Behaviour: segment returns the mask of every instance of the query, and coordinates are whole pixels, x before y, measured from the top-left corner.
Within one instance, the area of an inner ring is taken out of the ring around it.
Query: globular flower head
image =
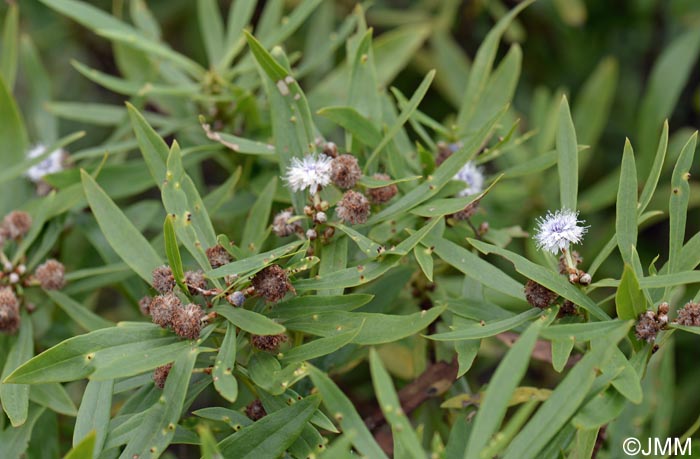
[[[294,288],[289,280],[286,270],[277,265],[270,265],[256,274],[252,279],[252,284],[255,289],[256,293],[263,297],[270,302],[276,302],[282,299],[288,291],[295,292]]]
[[[341,200],[336,207],[336,215],[346,223],[357,224],[362,224],[366,222],[370,213],[370,204],[366,197],[361,193],[350,190],[346,192]]]
[[[164,328],[166,328],[171,325],[176,312],[181,308],[181,302],[177,296],[171,292],[166,294],[154,297],[149,306],[149,312],[152,318],[152,322]]]
[[[152,273],[152,285],[159,293],[164,294],[172,291],[176,283],[172,270],[169,266],[164,265],[154,269]]]
[[[2,287],[0,290],[0,332],[13,333],[18,329],[20,324],[19,301],[11,287]]]
[[[482,168],[478,167],[474,162],[469,161],[460,169],[454,177],[454,180],[458,180],[464,182],[466,186],[463,190],[458,193],[459,196],[466,196],[479,193],[483,190],[484,178]]]
[[[199,305],[190,303],[183,308],[177,308],[172,320],[172,328],[175,333],[181,337],[192,340],[199,338],[202,326],[202,320],[204,313],[202,309]]]
[[[27,212],[21,211],[12,211],[4,217],[0,226],[0,231],[5,239],[18,239],[26,235],[30,230],[32,222],[32,218]]]
[[[206,252],[207,257],[213,269],[226,265],[232,261],[232,257],[222,245],[218,244],[207,249]]]
[[[292,191],[300,191],[308,188],[311,194],[314,195],[323,187],[327,185],[331,182],[331,168],[332,158],[325,155],[307,155],[302,159],[296,158],[292,158],[291,163],[287,168],[287,172],[284,178]]]
[[[396,184],[392,184],[377,188],[371,188],[367,190],[367,194],[371,202],[375,204],[380,204],[385,203],[392,199],[398,192],[398,188]],[[390,176],[382,173],[377,173],[379,174],[374,174],[372,178],[379,180],[383,180],[387,181],[391,180]]]
[[[59,149],[51,152],[48,156],[38,163],[30,167],[25,173],[26,177],[36,183],[40,182],[45,175],[56,173],[62,171],[67,154],[64,150]],[[35,146],[26,153],[27,159],[34,159],[46,153],[46,146],[40,144]]]
[[[153,300],[153,298],[149,296],[145,296],[140,299],[138,303],[139,309],[144,316],[150,316],[150,305]]]
[[[274,217],[272,225],[272,230],[278,237],[285,237],[302,231],[302,226],[300,220],[295,220],[290,223],[289,220],[294,216],[292,207],[281,211]]]
[[[185,278],[184,280],[187,287],[191,295],[196,295],[207,288],[207,281],[204,274],[200,269],[196,271],[186,271],[184,274]]]
[[[584,221],[578,220],[578,212],[565,209],[561,209],[554,213],[548,212],[546,217],[538,219],[538,224],[537,233],[534,237],[536,241],[538,248],[549,251],[554,254],[561,250],[568,250],[570,244],[576,244],[580,243],[588,227],[578,225]]]
[[[700,303],[692,302],[688,302],[682,309],[678,310],[677,315],[676,323],[680,325],[691,326],[700,326]]]
[[[557,299],[558,295],[535,281],[528,280],[525,287],[525,295],[528,303],[535,307],[542,309],[546,309],[548,307]]]
[[[35,275],[41,286],[43,288],[47,290],[60,290],[65,284],[65,268],[62,263],[54,259],[50,259],[38,267],[35,272]]]
[[[277,351],[280,345],[288,340],[287,334],[279,334],[277,335],[251,335],[251,345],[256,348],[260,350],[269,352],[273,352]]]
[[[354,187],[356,183],[360,178],[362,174],[361,170],[355,157],[349,154],[343,154],[334,158],[331,163],[331,179],[335,185],[343,189],[348,189]]]

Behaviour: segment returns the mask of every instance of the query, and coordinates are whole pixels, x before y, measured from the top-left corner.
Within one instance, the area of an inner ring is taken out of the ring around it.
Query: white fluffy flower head
[[[454,177],[454,180],[458,180],[464,182],[467,186],[457,194],[460,196],[466,196],[480,193],[483,189],[484,178],[483,175],[482,168],[476,166],[473,161],[469,161],[460,169]]]
[[[25,176],[35,183],[41,181],[45,175],[56,173],[63,170],[63,162],[65,155],[65,151],[61,149],[53,151],[45,158],[32,166],[25,172]],[[28,151],[26,154],[27,159],[34,159],[46,153],[46,145],[38,144]]]
[[[331,181],[331,166],[332,158],[325,155],[313,156],[315,155],[306,155],[303,159],[293,158],[284,178],[287,182],[289,187],[294,191],[300,191],[308,188],[311,194],[315,195],[321,187],[328,185]]]
[[[584,221],[578,220],[578,212],[566,209],[561,209],[554,213],[548,212],[546,216],[537,220],[538,226],[537,233],[534,237],[539,249],[544,249],[554,254],[561,250],[567,250],[571,244],[579,244],[587,230],[588,226],[580,226]]]

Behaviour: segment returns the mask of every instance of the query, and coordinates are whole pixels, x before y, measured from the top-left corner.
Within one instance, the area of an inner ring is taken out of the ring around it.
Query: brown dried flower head
[[[231,256],[222,245],[218,244],[210,247],[206,250],[206,255],[212,268],[217,268],[225,265],[231,262],[232,258]]]
[[[565,300],[562,304],[558,313],[557,317],[560,318],[566,316],[577,315],[578,313],[577,307],[574,303],[569,300]]]
[[[529,280],[528,281],[525,286],[525,295],[529,304],[540,309],[544,309],[550,306],[556,299],[558,295],[535,281]]]
[[[649,310],[640,315],[635,328],[635,335],[638,340],[642,341],[653,342],[655,339],[662,326],[657,319],[656,315],[653,311]]]
[[[164,328],[166,328],[172,324],[176,312],[181,309],[181,301],[174,293],[170,292],[165,294],[154,297],[149,306],[150,315],[153,323],[157,324]]]
[[[251,345],[257,349],[269,352],[274,352],[278,350],[280,345],[288,340],[287,334],[282,333],[277,335],[251,335]]]
[[[153,286],[159,293],[164,294],[170,292],[175,288],[176,282],[171,268],[167,265],[163,265],[154,269],[152,275]]]
[[[677,316],[676,323],[680,325],[700,327],[700,303],[692,302],[692,301],[687,303],[684,307],[677,311]]]
[[[268,301],[272,302],[276,302],[282,299],[288,291],[296,292],[295,291],[289,279],[286,271],[278,265],[270,265],[255,275],[252,280],[252,284],[257,294],[263,297]]]
[[[32,222],[32,218],[27,212],[21,211],[12,211],[4,217],[0,229],[6,239],[18,239],[26,235],[30,230]]]
[[[367,189],[367,194],[371,202],[375,204],[382,204],[387,202],[393,198],[397,193],[398,189],[396,184],[392,184],[377,188],[373,188]],[[388,174],[378,173],[371,177],[377,180],[388,181],[392,179]]]
[[[43,289],[50,290],[59,290],[65,286],[65,268],[63,264],[54,259],[50,259],[38,267],[35,272],[35,276]]]
[[[336,213],[338,217],[346,223],[357,224],[365,223],[370,213],[370,207],[369,202],[363,194],[351,190],[346,192],[341,200],[336,207]]]
[[[170,363],[165,365],[157,367],[154,372],[153,378],[155,384],[158,388],[163,389],[168,376],[170,372],[172,367],[172,363]]]
[[[303,229],[300,221],[297,220],[290,223],[289,221],[294,215],[291,207],[276,214],[273,220],[272,230],[278,237],[285,237],[302,231]]]
[[[362,173],[357,160],[353,155],[346,154],[335,157],[331,163],[331,179],[335,185],[342,189],[348,189],[354,187],[356,183],[362,175]]]
[[[12,288],[8,287],[2,287],[0,290],[0,332],[13,333],[19,328],[20,323],[19,302]]]
[[[139,309],[144,316],[150,316],[150,305],[153,300],[153,298],[149,296],[145,296],[140,299],[138,303]]]
[[[246,406],[246,414],[251,420],[256,421],[260,420],[267,415],[266,411],[261,402],[258,398]]]
[[[191,295],[195,295],[199,293],[203,290],[207,289],[207,281],[202,270],[196,271],[186,271],[184,274],[185,278],[185,282]]]
[[[190,303],[183,308],[178,308],[175,312],[172,322],[172,329],[178,336],[192,340],[199,338],[202,326],[202,320],[204,313],[202,309],[199,305]]]

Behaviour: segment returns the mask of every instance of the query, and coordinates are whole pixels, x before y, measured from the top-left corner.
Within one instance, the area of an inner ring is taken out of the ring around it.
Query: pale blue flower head
[[[25,172],[25,176],[35,183],[41,181],[45,175],[56,173],[62,171],[64,159],[66,155],[65,151],[61,149],[58,149],[53,151],[41,161],[33,165]],[[46,153],[46,146],[39,144],[29,150],[26,154],[27,159],[33,159],[43,155]]]
[[[311,194],[314,195],[323,187],[327,185],[331,182],[331,166],[332,158],[325,155],[307,155],[302,159],[296,158],[292,158],[291,163],[287,168],[287,172],[284,178],[288,185],[292,191],[300,191],[308,188]]]
[[[482,168],[478,167],[473,161],[469,161],[460,169],[454,177],[454,180],[458,180],[464,182],[466,186],[463,190],[458,193],[459,196],[466,196],[479,193],[483,190],[484,178]]]
[[[587,230],[588,226],[580,226],[584,221],[578,220],[578,212],[566,209],[561,209],[554,213],[548,212],[546,216],[537,220],[538,225],[537,232],[534,237],[539,249],[543,249],[555,254],[561,250],[568,250],[570,244],[579,244]]]

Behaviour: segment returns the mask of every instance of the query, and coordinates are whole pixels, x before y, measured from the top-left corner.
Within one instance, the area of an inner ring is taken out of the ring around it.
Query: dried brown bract
[[[164,265],[159,267],[155,268],[152,273],[152,285],[159,293],[164,294],[170,292],[174,289],[176,282],[172,270],[169,266]]]
[[[206,250],[206,255],[212,268],[217,268],[225,265],[231,262],[232,258],[231,256],[222,245],[218,244],[210,247]]]
[[[557,299],[558,295],[535,281],[529,280],[528,281],[525,286],[525,295],[529,304],[540,309],[544,309],[548,307]]]
[[[65,268],[63,264],[54,259],[50,259],[38,267],[35,272],[35,276],[43,289],[50,290],[59,290],[65,286]]]
[[[331,179],[335,185],[342,189],[348,189],[354,187],[356,183],[362,175],[357,159],[353,156],[349,154],[344,154],[334,158],[331,164]]]
[[[377,188],[373,188],[367,189],[367,194],[370,200],[374,204],[382,204],[387,202],[391,200],[398,192],[398,188],[396,184],[392,184]],[[372,178],[378,180],[387,181],[392,180],[390,176],[386,174],[379,173],[373,175]]]
[[[280,345],[288,340],[287,334],[280,334],[276,335],[251,335],[251,345],[257,349],[269,352],[274,352],[278,350]]]
[[[255,275],[252,280],[252,284],[258,294],[263,297],[268,301],[272,302],[276,302],[282,299],[288,291],[295,291],[288,277],[286,270],[277,265],[270,265]]]
[[[363,194],[350,190],[345,193],[342,199],[338,204],[336,208],[336,213],[338,217],[346,223],[357,224],[361,224],[366,222],[370,213],[370,207],[369,202]]]

